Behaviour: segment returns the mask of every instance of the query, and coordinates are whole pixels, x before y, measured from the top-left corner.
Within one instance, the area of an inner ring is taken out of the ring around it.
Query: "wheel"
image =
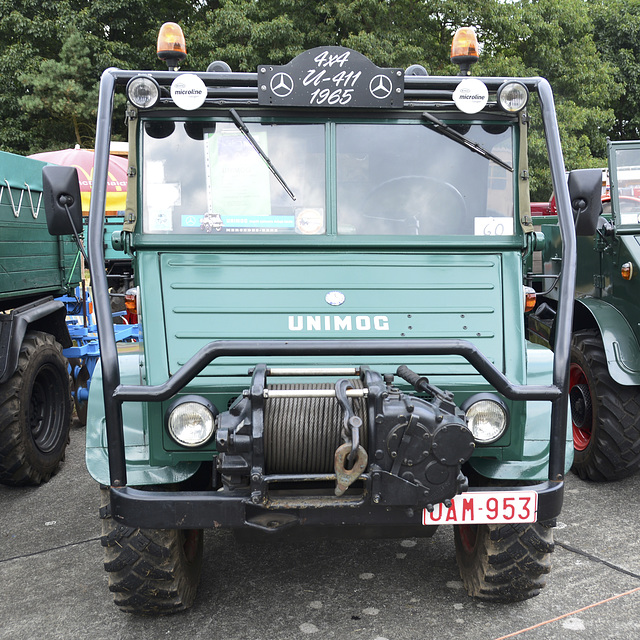
[[[105,559],[104,566],[109,575],[109,590],[114,593],[114,602],[122,610],[129,613],[161,615],[174,613],[189,608],[194,602],[200,578],[203,552],[203,530],[155,530],[135,528],[114,523],[110,514],[108,489],[101,489],[102,497],[100,515],[102,522],[102,532],[101,543],[104,548]]]
[[[527,524],[479,525],[458,525],[454,527],[457,563],[463,583],[469,595],[485,601],[500,602],[515,602],[528,599],[537,595],[546,583],[546,575],[550,572],[551,564],[550,555],[554,550],[553,533],[554,521]]]
[[[461,193],[449,183],[426,176],[405,176],[385,181],[379,185],[368,195],[364,209],[369,212],[366,216],[368,232],[393,235],[403,234],[414,235],[453,235],[463,233],[473,233],[468,227],[472,223],[468,220],[466,203]]]
[[[569,384],[569,395],[573,430],[574,456],[573,469],[581,478],[598,481],[618,480],[631,475],[640,468],[640,388],[619,385],[609,375],[604,347],[598,330],[584,330],[575,333],[572,339]]]
[[[40,332],[27,332],[20,351],[17,370],[0,390],[0,483],[10,485],[37,485],[47,481],[56,473],[64,457],[69,438],[71,414],[70,383],[66,360],[62,354],[62,348],[51,335]]]

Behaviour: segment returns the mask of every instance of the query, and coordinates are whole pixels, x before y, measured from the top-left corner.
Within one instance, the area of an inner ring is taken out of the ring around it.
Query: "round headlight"
[[[160,95],[160,88],[157,82],[149,76],[137,76],[130,79],[126,88],[126,93],[129,101],[136,107],[140,109],[147,109],[153,107],[159,101]]]
[[[526,105],[528,101],[529,93],[525,85],[520,82],[514,81],[509,81],[500,86],[497,92],[497,99],[498,103],[503,110],[512,113],[520,112]]]
[[[185,396],[172,405],[168,410],[167,425],[168,431],[173,440],[182,446],[191,447],[196,447],[206,443],[214,435],[215,425],[216,408],[204,398],[197,396]]]
[[[480,397],[476,399],[472,398],[462,407],[465,411],[465,415],[468,427],[472,433],[475,440],[479,443],[485,444],[493,442],[499,439],[504,433],[508,425],[508,412],[506,406],[497,399],[485,398]]]

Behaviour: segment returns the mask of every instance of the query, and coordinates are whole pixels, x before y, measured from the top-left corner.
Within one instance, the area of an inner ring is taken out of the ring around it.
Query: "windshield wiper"
[[[496,163],[507,170],[513,172],[513,168],[494,154],[486,150],[478,144],[470,140],[450,126],[428,112],[423,112],[422,117],[428,122],[424,123],[429,125],[437,132],[466,147],[470,150]]]
[[[294,193],[293,193],[272,163],[269,158],[251,134],[248,128],[239,115],[232,107],[229,111],[230,115],[236,126],[255,150],[260,156],[266,164],[272,173],[292,200],[296,200]]]

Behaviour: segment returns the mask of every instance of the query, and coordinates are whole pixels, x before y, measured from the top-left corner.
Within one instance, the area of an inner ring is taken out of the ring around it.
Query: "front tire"
[[[541,522],[532,524],[472,525],[456,525],[454,529],[457,562],[463,583],[469,595],[485,601],[498,602],[516,602],[535,597],[546,584],[546,577],[551,568],[551,554],[554,548],[553,535],[554,522]]]
[[[618,480],[630,476],[640,468],[640,387],[618,385],[609,374],[603,343],[598,330],[584,330],[575,333],[572,340],[569,388],[574,444],[574,459],[573,470],[583,479],[598,481]]]
[[[8,485],[37,485],[47,481],[57,472],[64,457],[69,439],[71,415],[70,386],[67,362],[62,353],[62,348],[51,335],[41,332],[27,332],[23,341],[16,371],[0,389],[0,483]]]
[[[111,519],[108,489],[102,489],[100,516],[102,520],[102,532],[101,543],[104,548],[104,566],[109,575],[109,590],[114,593],[114,602],[124,612],[148,615],[163,615],[175,613],[191,607],[195,599],[200,578],[203,553],[203,530],[159,530],[143,529],[117,524]]]

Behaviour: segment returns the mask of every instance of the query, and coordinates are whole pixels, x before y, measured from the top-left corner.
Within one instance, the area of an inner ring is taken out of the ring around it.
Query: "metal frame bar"
[[[224,341],[211,343],[196,354],[166,383],[152,387],[122,386],[109,302],[107,278],[103,268],[94,268],[91,273],[102,360],[103,384],[111,487],[123,487],[127,484],[121,402],[134,400],[157,401],[170,397],[218,356],[250,355],[254,356],[295,355],[312,352],[319,355],[344,355],[457,354],[466,358],[487,380],[508,397],[526,400],[548,400],[552,401],[549,468],[549,481],[560,482],[564,479],[565,445],[568,408],[567,394],[570,345],[576,270],[576,241],[552,91],[548,82],[541,77],[518,79],[531,91],[536,91],[539,98],[564,251],[563,270],[559,278],[559,297],[556,338],[554,348],[553,383],[549,386],[520,386],[511,384],[470,342],[458,340],[322,341],[276,341],[246,342]],[[96,154],[94,172],[94,185],[104,186],[93,191],[89,218],[89,249],[93,265],[102,265],[104,261],[103,233],[113,101],[116,85],[123,85],[140,72],[109,68],[101,76],[96,135]],[[257,99],[257,74],[233,73],[198,73],[214,98],[217,91],[227,91],[229,87],[243,87],[248,99]],[[406,99],[430,89],[429,97],[445,99],[460,81],[459,77],[429,77],[405,77]],[[162,85],[168,85],[179,72],[154,72],[153,76]],[[479,78],[491,90],[496,90],[508,78]]]

